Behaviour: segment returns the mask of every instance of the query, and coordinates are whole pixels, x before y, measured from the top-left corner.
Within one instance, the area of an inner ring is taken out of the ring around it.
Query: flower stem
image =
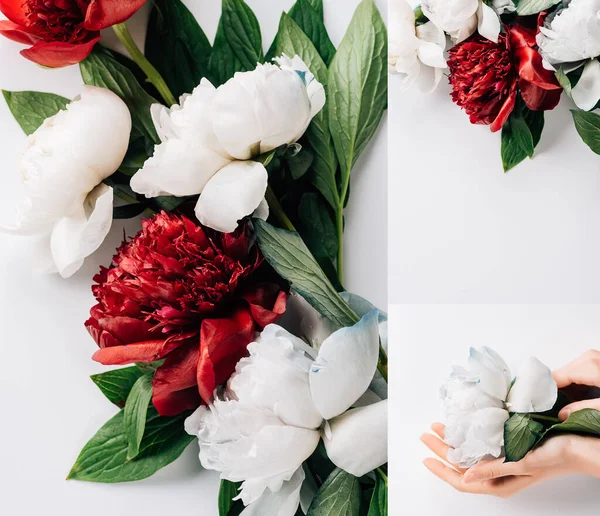
[[[542,421],[545,421],[555,423],[560,423],[561,421],[557,417],[547,416],[543,416],[545,415],[531,413],[530,415],[531,419]]]
[[[283,209],[280,203],[270,185],[269,187],[268,185],[265,197],[269,206],[270,211],[278,220],[282,226],[286,229],[290,231],[296,231],[296,229],[291,221]]]
[[[337,276],[339,281],[343,286],[344,278],[344,259],[343,248],[344,240],[343,236],[344,226],[344,222],[343,205],[341,202],[336,209],[336,225],[338,245],[337,261],[336,265],[337,271]]]
[[[154,66],[148,61],[133,39],[125,23],[113,25],[113,29],[121,43],[123,44],[134,61],[142,70],[146,74],[147,78],[155,87],[169,107],[177,103],[177,102],[164,80]]]

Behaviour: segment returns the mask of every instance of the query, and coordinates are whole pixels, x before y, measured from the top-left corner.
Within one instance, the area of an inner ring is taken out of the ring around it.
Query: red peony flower
[[[0,0],[0,11],[9,19],[0,21],[0,34],[20,43],[34,45],[20,52],[24,57],[41,65],[49,67],[60,67],[78,63],[87,57],[97,42],[101,39],[98,31],[129,19],[147,0]]]
[[[156,371],[153,382],[153,404],[161,415],[173,415],[200,405],[201,399],[209,402],[216,386],[227,380],[258,330],[275,321],[285,312],[287,294],[274,284],[260,284],[250,278],[263,259],[253,243],[245,226],[230,235],[206,230],[185,217],[163,213],[143,222],[143,229],[129,242],[124,242],[114,257],[111,269],[102,268],[94,280],[98,283],[91,288],[98,302],[91,310],[91,318],[84,324],[100,348],[92,358],[105,365],[119,365],[137,362],[165,361]]]
[[[562,90],[553,73],[542,67],[542,59],[536,49],[535,31],[523,26],[506,27],[507,34],[500,34],[497,44],[477,34],[450,49],[448,64],[450,71],[449,80],[453,90],[451,94],[454,102],[466,111],[470,118],[471,123],[490,125],[493,132],[500,130],[514,109],[518,92],[528,108],[534,111],[551,110],[558,104]]]

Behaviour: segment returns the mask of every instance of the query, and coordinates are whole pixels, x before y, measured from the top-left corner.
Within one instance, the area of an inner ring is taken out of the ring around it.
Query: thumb
[[[556,382],[559,389],[574,384],[593,386],[600,387],[600,350],[589,350],[574,361],[553,372],[553,377]]]
[[[566,406],[560,411],[558,416],[561,421],[565,420],[573,413],[587,408],[590,409],[594,409],[600,411],[600,399],[593,399],[591,400],[585,400],[577,402],[572,403]]]
[[[468,470],[464,475],[463,479],[466,484],[469,484],[502,477],[520,475],[524,474],[524,465],[520,462],[504,462],[504,459],[498,459],[489,461],[481,462]]]

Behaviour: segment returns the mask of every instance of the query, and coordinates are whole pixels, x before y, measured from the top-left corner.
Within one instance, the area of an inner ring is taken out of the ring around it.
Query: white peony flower
[[[446,37],[443,31],[430,21],[415,28],[415,16],[413,10],[406,0],[392,0],[390,4],[389,23],[389,49],[388,60],[390,71],[400,74],[402,87],[407,88],[417,81],[421,91],[430,92],[436,88],[443,74],[443,70],[447,68],[444,53],[446,42]]]
[[[536,38],[545,68],[552,70],[561,68],[566,72],[570,72],[584,65],[584,69],[580,79],[571,91],[571,96],[579,108],[586,110],[592,110],[600,99],[600,65],[596,59],[600,54],[600,0],[572,0],[563,2],[564,7],[547,16]]]
[[[186,422],[186,431],[199,437],[200,459],[205,468],[221,471],[221,478],[243,483],[239,497],[246,506],[243,516],[270,514],[278,516],[294,516],[298,507],[304,475],[302,464],[315,450],[321,438],[332,461],[339,467],[356,476],[361,476],[387,462],[387,401],[379,401],[369,406],[348,410],[367,390],[377,367],[379,339],[378,333],[379,313],[375,310],[370,312],[354,327],[337,330],[323,342],[318,353],[304,342],[277,325],[268,325],[257,340],[248,346],[250,356],[241,360],[221,397],[216,396],[212,406],[199,408]]]
[[[196,209],[196,214],[201,223],[222,232],[234,232],[240,219],[261,208],[259,215],[266,217],[268,213],[263,202],[267,185],[267,171],[262,164],[249,160],[285,144],[295,143],[305,132],[312,119],[322,108],[325,102],[324,88],[314,77],[298,55],[291,59],[284,55],[275,60],[277,64],[260,64],[252,72],[236,73],[234,77],[217,89],[205,78],[192,93],[181,96],[180,103],[169,109],[159,105],[153,106],[152,115],[161,143],[156,146],[154,154],[134,176],[131,181],[132,190],[150,197],[163,195],[184,196],[201,194]]]
[[[483,347],[478,350],[472,348],[467,369],[455,368],[441,391],[443,402],[443,415],[445,426],[445,441],[453,448],[448,455],[449,461],[465,468],[470,467],[482,460],[503,456],[504,436],[504,424],[509,418],[511,413],[529,413],[542,412],[552,409],[557,398],[557,386],[552,377],[551,371],[535,358],[530,358],[523,363],[516,378],[513,383],[508,367],[501,357],[490,348]]]
[[[500,21],[496,11],[482,0],[422,0],[421,7],[423,13],[428,19],[445,32],[449,34],[455,44],[463,41],[477,31],[482,36],[497,43],[500,30]]]
[[[81,267],[85,258],[91,254],[101,245],[112,224],[113,202],[113,189],[101,182],[116,171],[122,162],[128,147],[131,128],[131,118],[128,108],[122,100],[108,89],[86,86],[80,96],[73,100],[66,109],[49,118],[28,138],[26,148],[20,158],[20,168],[23,179],[25,195],[17,209],[17,222],[12,226],[2,226],[4,230],[23,235],[49,235],[52,258],[55,268],[64,277],[69,277]]]

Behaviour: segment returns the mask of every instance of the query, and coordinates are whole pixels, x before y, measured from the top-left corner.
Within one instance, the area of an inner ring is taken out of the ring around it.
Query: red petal
[[[287,297],[287,293],[281,290],[279,285],[272,283],[259,285],[252,291],[245,294],[243,298],[248,302],[252,316],[261,329],[268,325],[277,321],[286,312]]]
[[[152,362],[163,358],[172,351],[187,342],[179,338],[169,338],[164,340],[149,341],[126,345],[119,345],[103,348],[95,352],[92,359],[105,365],[121,365],[136,362]]]
[[[542,58],[540,54],[532,48],[521,48],[514,53],[519,62],[518,72],[520,78],[532,83],[547,90],[560,90],[562,89],[553,72],[544,68],[542,62]]]
[[[153,381],[153,402],[160,415],[175,415],[182,411],[199,406],[200,398],[196,384],[196,377],[199,354],[199,342],[195,341],[185,345],[170,353],[162,366],[157,369]]]
[[[0,10],[8,19],[17,24],[23,25],[27,25],[26,10],[24,4],[24,0],[0,0]]]
[[[513,84],[509,95],[503,105],[499,113],[496,118],[492,123],[490,127],[491,131],[495,132],[501,129],[508,119],[513,110],[515,106],[517,93],[516,92],[516,84]]]
[[[527,107],[534,111],[544,111],[554,109],[558,104],[560,100],[562,89],[558,90],[554,89],[550,90],[542,88],[531,82],[521,79],[519,81],[519,87],[521,95]]]
[[[80,44],[73,44],[61,42],[52,42],[48,43],[40,41],[28,49],[22,50],[21,54],[26,58],[45,67],[56,68],[72,65],[80,62],[88,56],[97,42],[102,38],[99,36],[87,42]]]
[[[84,25],[87,30],[98,31],[127,20],[144,5],[146,0],[92,0],[88,8]]]
[[[198,390],[203,400],[207,402],[211,400],[216,386],[225,382],[234,371],[238,361],[247,354],[247,346],[254,339],[255,325],[249,310],[241,309],[230,318],[224,319],[205,319],[202,323],[201,332],[200,355],[197,372]]]
[[[4,20],[0,20],[0,34],[10,39],[19,43],[28,44],[34,44],[40,39],[28,32],[27,28],[21,26],[11,21]]]

